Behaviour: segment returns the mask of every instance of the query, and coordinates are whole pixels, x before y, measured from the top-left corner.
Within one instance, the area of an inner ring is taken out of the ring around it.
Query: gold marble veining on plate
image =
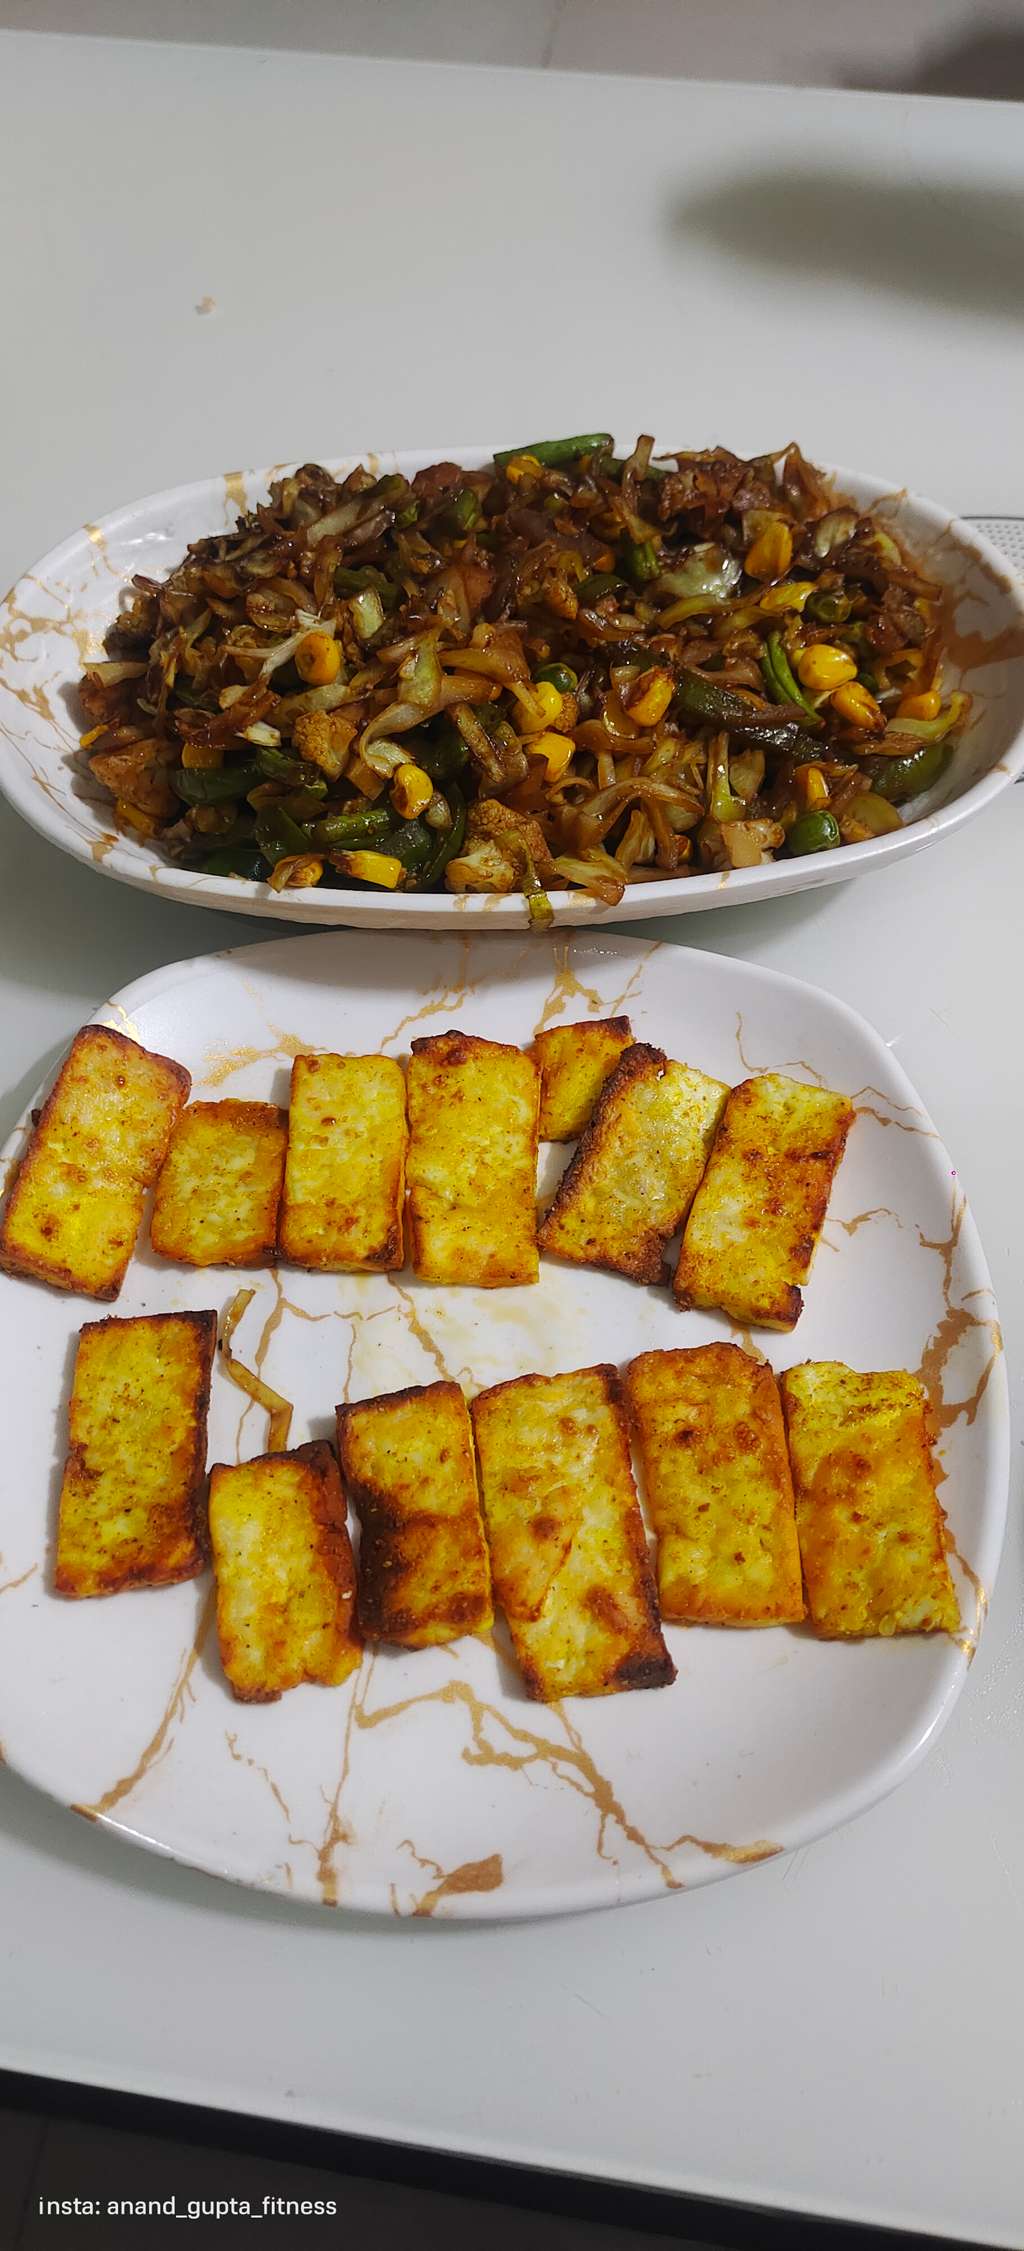
[[[204,1597],[193,1639],[181,1662],[179,1671],[159,1721],[132,1769],[109,1786],[94,1803],[73,1803],[71,1810],[90,1820],[104,1819],[135,1790],[142,1780],[171,1753],[189,1704],[196,1702],[192,1680],[215,1617],[215,1590],[211,1586]]]

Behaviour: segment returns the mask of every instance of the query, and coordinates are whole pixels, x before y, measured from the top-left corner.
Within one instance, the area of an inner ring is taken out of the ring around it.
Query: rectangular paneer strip
[[[287,1127],[285,1113],[271,1103],[228,1099],[217,1102],[196,1102],[182,1112],[157,1182],[150,1229],[152,1249],[160,1256],[193,1266],[261,1266],[276,1259],[278,1214],[285,1162]]]
[[[674,1284],[676,1297],[683,1307],[720,1308],[740,1323],[784,1329],[794,1326],[804,1304],[800,1286],[807,1280],[834,1179],[855,1112],[847,1097],[772,1073],[745,1080],[731,1091],[706,1173],[689,1213]]]
[[[838,1362],[805,1363],[786,1371],[781,1380],[795,1490],[797,1528],[811,1622],[824,1637],[872,1636],[959,1629],[959,1610],[947,1563],[945,1519],[937,1501],[926,1397],[917,1378],[901,1370],[861,1374]]]
[[[12,1273],[33,1276],[62,1289],[105,1300],[116,1298],[136,1241],[146,1193],[160,1170],[176,1118],[191,1089],[187,1070],[105,1026],[89,1026],[78,1032],[37,1122],[17,1172],[0,1229],[0,1266]]]
[[[338,1272],[385,1271],[401,1268],[404,1262],[403,1213],[407,1140],[405,1082],[397,1061],[377,1056],[323,1054],[296,1056],[292,1067],[287,1149],[279,1235],[281,1256],[302,1267]]]
[[[754,1626],[799,1621],[805,1614],[792,1485],[781,1405],[772,1370],[732,1344],[718,1344],[644,1353],[630,1363],[626,1378],[650,1518],[658,1538],[658,1585],[662,1617],[686,1622]]]
[[[619,1017],[548,1028],[535,1037],[532,1051],[541,1076],[540,1140],[559,1142],[578,1138],[588,1125],[600,1093],[626,1048],[633,1042],[629,1018]]]
[[[74,1597],[100,1596],[135,1587],[157,1587],[194,1577],[206,1563],[205,1480],[208,1407],[217,1318],[211,1311],[109,1319],[84,1325],[80,1333],[69,1414],[69,1448],[60,1495],[55,1581],[58,1593]]]
[[[528,1375],[482,1392],[471,1405],[495,1594],[505,1614],[529,1695],[542,1700],[668,1685],[676,1674],[661,1633],[645,1531],[632,1475],[628,1430],[619,1379],[614,1367],[598,1366],[552,1377]]]
[[[412,1265],[421,1279],[433,1283],[493,1287],[537,1282],[539,1268],[536,1235],[536,1167],[538,1140],[539,1077],[533,1059],[519,1049],[453,1030],[439,1036],[414,1040],[406,1081],[410,1138],[408,1161],[409,1217]]]
[[[642,1283],[661,1281],[665,1245],[683,1221],[703,1175],[728,1090],[725,1085],[680,1062],[669,1061],[659,1048],[637,1043],[626,1050],[600,1096],[591,1122],[539,1229],[540,1248],[573,1263],[611,1268]]]
[[[268,1703],[302,1682],[337,1686],[360,1664],[361,1640],[355,1618],[356,1581],[343,1492],[333,1449],[316,1441],[288,1453],[273,1454],[236,1466],[215,1465],[210,1480],[209,1525],[217,1589],[217,1629],[223,1668],[236,1699]]]
[[[450,1380],[428,1384],[337,1409],[339,1457],[346,1491],[360,1521],[359,1618],[366,1637],[418,1648],[489,1628],[493,1621],[489,1562],[482,1524],[469,1416],[461,1390]]]

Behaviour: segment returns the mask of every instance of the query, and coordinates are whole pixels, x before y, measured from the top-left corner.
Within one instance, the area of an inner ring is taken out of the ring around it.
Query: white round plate
[[[666,1629],[679,1677],[671,1689],[537,1706],[493,1647],[469,1638],[442,1650],[377,1653],[342,1689],[300,1688],[268,1707],[235,1704],[219,1668],[209,1581],[73,1604],[51,1593],[52,1540],[76,1330],[106,1309],[0,1276],[0,1362],[5,1370],[5,1494],[1,1535],[0,1733],[10,1765],[61,1801],[137,1842],[235,1880],[359,1910],[504,1918],[577,1910],[699,1884],[808,1841],[867,1806],[907,1776],[944,1724],[966,1677],[1000,1552],[1008,1470],[1008,1403],[989,1274],[952,1165],[899,1066],[866,1022],[826,994],[770,971],[702,953],[588,934],[540,945],[489,939],[400,940],[371,950],[358,936],[326,934],[176,964],[140,980],[98,1015],[190,1067],[196,1095],[287,1099],[289,1058],[305,1048],[404,1053],[412,1036],[450,1026],[524,1043],[540,1024],[628,1011],[636,1034],[730,1081],[766,1066],[820,1079],[855,1096],[858,1112],[797,1332],[756,1338],[778,1369],[810,1356],[921,1370],[935,1405],[962,1634],[840,1646],[798,1630]],[[234,1349],[295,1404],[293,1443],[332,1431],[334,1403],[452,1374],[470,1391],[523,1372],[565,1370],[655,1347],[739,1334],[722,1317],[678,1312],[666,1292],[544,1261],[536,1288],[443,1290],[396,1278],[179,1270],[142,1246],[116,1307],[119,1313],[226,1306],[238,1286],[256,1287]],[[209,1459],[248,1458],[266,1446],[266,1419],[215,1371]]]
[[[120,593],[135,572],[161,577],[180,560],[189,541],[234,526],[239,510],[266,496],[269,479],[285,469],[234,472],[147,497],[75,532],[20,580],[0,609],[0,789],[27,820],[57,846],[120,881],[210,907],[312,925],[334,924],[390,929],[518,931],[527,923],[521,897],[310,890],[272,893],[266,885],[203,874],[174,865],[150,843],[131,839],[113,828],[111,802],[81,765],[75,687],[85,660],[102,653],[102,636],[118,610]],[[630,886],[614,910],[575,892],[551,895],[556,923],[593,926],[759,900],[841,880],[912,853],[981,809],[1024,768],[1024,584],[983,534],[933,504],[872,477],[836,468],[836,482],[863,505],[882,502],[884,516],[950,591],[954,609],[950,683],[963,685],[975,699],[971,721],[948,773],[916,806],[913,825],[853,847],[751,869]],[[377,473],[398,469],[410,474],[440,456],[437,451],[364,456]],[[448,456],[477,467],[491,458],[490,449],[461,447]],[[350,471],[358,456],[328,464],[338,475]]]

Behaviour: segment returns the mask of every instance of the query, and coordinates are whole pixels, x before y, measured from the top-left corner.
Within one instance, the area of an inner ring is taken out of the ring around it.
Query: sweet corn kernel
[[[844,684],[837,688],[830,699],[832,708],[841,719],[864,731],[880,732],[884,730],[885,719],[875,698],[859,683],[855,681]]]
[[[563,707],[564,698],[552,681],[540,680],[533,685],[533,693],[543,712],[545,724],[552,723],[558,719]]]
[[[531,754],[544,757],[546,778],[551,781],[559,780],[569,764],[575,748],[572,738],[552,731],[545,731],[527,744]]]
[[[391,793],[391,803],[403,819],[414,819],[429,805],[434,792],[434,784],[424,770],[413,763],[407,763],[398,767],[394,777]]]
[[[542,474],[542,466],[535,456],[525,453],[517,456],[506,465],[505,473],[509,482],[517,484],[529,478],[538,477]]]
[[[155,816],[136,807],[122,799],[115,802],[115,814],[118,821],[122,826],[133,830],[141,837],[150,838],[157,834],[160,825]]]
[[[941,709],[941,693],[933,688],[903,695],[898,708],[898,717],[930,721],[938,716]]]
[[[340,851],[335,857],[341,872],[356,879],[393,891],[399,885],[403,871],[402,864],[395,856],[370,850]]]
[[[812,645],[801,652],[796,661],[796,670],[801,684],[812,691],[828,691],[856,678],[857,668],[855,660],[845,651],[821,643]]]
[[[808,599],[815,589],[815,581],[792,581],[767,588],[760,598],[758,606],[762,614],[777,615],[789,611],[802,611]],[[746,567],[750,570],[749,559]]]
[[[812,764],[797,767],[794,777],[794,787],[799,802],[803,809],[815,810],[827,803],[830,795],[828,781],[820,768]]]
[[[746,554],[744,567],[748,575],[762,580],[774,580],[783,577],[792,562],[793,542],[788,526],[777,520],[768,523],[755,539]]]
[[[658,669],[644,672],[637,684],[638,691],[627,705],[629,719],[642,727],[652,727],[658,724],[666,714],[674,693],[674,680],[668,672]]]
[[[340,670],[340,652],[334,639],[326,633],[311,630],[302,640],[295,651],[295,664],[301,678],[307,685],[316,686],[328,685],[335,681]]]

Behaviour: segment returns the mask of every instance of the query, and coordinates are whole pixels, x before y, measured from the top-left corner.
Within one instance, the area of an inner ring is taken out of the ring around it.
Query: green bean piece
[[[416,873],[408,888],[420,891],[428,891],[438,886],[448,862],[461,850],[465,838],[467,818],[467,808],[465,799],[457,783],[448,783],[445,794],[451,816],[451,826],[440,833],[433,855]]]
[[[265,880],[265,858],[254,844],[239,844],[234,846],[224,846],[207,855],[201,863],[201,872],[216,876],[229,876],[252,881]]]
[[[482,518],[483,513],[477,493],[472,487],[465,487],[458,495],[450,511],[455,531],[467,531],[477,524]]]
[[[316,766],[295,757],[290,753],[275,746],[259,745],[254,747],[256,762],[262,775],[267,779],[287,781],[297,786],[312,786],[323,777]]]
[[[575,694],[578,687],[578,675],[569,665],[559,662],[552,662],[541,667],[536,676],[537,681],[551,683],[562,695]]]
[[[938,782],[950,764],[955,746],[948,737],[943,740],[924,743],[914,751],[896,758],[878,755],[867,760],[865,769],[874,792],[894,804],[903,803],[925,792]]]
[[[777,702],[800,705],[807,715],[807,719],[816,726],[822,726],[821,716],[798,682],[790,667],[780,634],[776,631],[769,634],[762,660],[762,668],[770,693]]]
[[[805,856],[838,847],[841,842],[839,826],[834,816],[826,810],[808,811],[798,818],[789,831],[786,841],[786,851],[791,856]]]
[[[410,528],[417,522],[419,514],[419,506],[418,502],[412,502],[397,514],[395,520],[395,529],[402,530]]]
[[[311,844],[315,848],[357,849],[366,847],[379,848],[383,839],[390,836],[394,817],[387,806],[369,805],[354,812],[339,812],[328,814],[314,821],[310,833]]]
[[[631,543],[627,549],[624,567],[634,586],[639,588],[649,583],[659,575],[660,564],[656,548],[652,540],[647,539]]]
[[[623,590],[627,583],[620,574],[614,571],[591,572],[577,588],[578,598],[581,603],[589,606],[610,592]]]
[[[497,467],[503,467],[523,455],[533,456],[542,466],[553,467],[571,464],[589,454],[610,450],[614,441],[609,433],[592,433],[586,435],[534,442],[495,452],[493,459]]]
[[[256,763],[248,763],[210,768],[184,768],[172,770],[167,777],[176,794],[189,806],[211,805],[243,797],[266,777]]]
[[[802,725],[804,712],[795,708],[767,711],[759,709],[737,693],[694,671],[683,668],[673,707],[676,715],[695,724],[710,724],[740,738],[755,741],[762,747],[786,754],[801,763],[810,755],[819,755],[815,745],[808,751]]]
[[[300,826],[277,803],[263,808],[256,820],[255,831],[256,842],[264,858],[272,867],[282,859],[309,854],[312,848],[310,831]]]

